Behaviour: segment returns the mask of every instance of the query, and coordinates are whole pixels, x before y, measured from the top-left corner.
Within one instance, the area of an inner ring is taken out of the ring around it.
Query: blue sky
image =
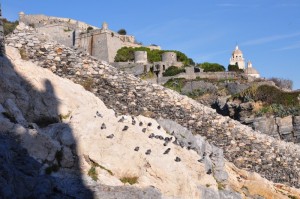
[[[29,14],[43,14],[76,19],[100,27],[103,21],[109,23],[109,28],[116,31],[122,28],[126,29],[128,34],[135,35],[137,40],[146,45],[151,44],[158,44],[164,49],[180,50],[199,63],[207,61],[219,63],[227,67],[232,52],[237,43],[243,52],[246,60],[251,60],[255,68],[260,72],[263,77],[277,77],[291,79],[294,83],[294,89],[300,89],[300,0],[294,0],[222,0],[211,0],[207,1],[197,0],[174,0],[164,1],[158,0],[144,1],[140,0],[114,1],[87,0],[83,1],[65,0],[1,0],[3,16],[11,20],[17,20],[19,10]]]

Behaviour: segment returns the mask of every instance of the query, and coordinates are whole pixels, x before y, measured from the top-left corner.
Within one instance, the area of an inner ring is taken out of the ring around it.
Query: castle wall
[[[47,35],[49,39],[56,41],[66,46],[71,47],[73,46],[73,38],[75,35],[75,30],[70,28],[71,27],[60,24],[54,24],[56,25],[52,25],[42,26],[36,29],[39,33],[43,33]]]

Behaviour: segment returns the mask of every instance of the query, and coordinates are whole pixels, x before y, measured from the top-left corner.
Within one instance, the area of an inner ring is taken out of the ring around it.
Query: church
[[[239,49],[238,44],[235,49],[232,53],[229,64],[232,65],[236,65],[240,68],[238,69],[244,70],[244,73],[249,76],[256,77],[254,78],[259,78],[260,76],[259,72],[253,67],[251,62],[249,60],[247,63],[247,69],[245,66],[245,58],[243,56],[243,52]]]

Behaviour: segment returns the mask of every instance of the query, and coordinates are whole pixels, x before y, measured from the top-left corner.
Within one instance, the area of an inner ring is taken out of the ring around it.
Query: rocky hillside
[[[20,181],[27,186],[28,175],[38,178],[47,174],[51,180],[46,186],[42,186],[44,193],[37,189],[37,181],[25,189],[30,190],[26,197],[42,193],[46,197],[62,196],[66,197],[79,196],[89,198],[91,193],[98,198],[254,198],[262,197],[273,198],[300,197],[299,191],[290,187],[299,185],[299,146],[282,142],[261,134],[228,118],[218,115],[215,111],[192,100],[160,86],[148,83],[122,72],[83,53],[46,40],[32,29],[21,25],[14,33],[7,38],[7,53],[14,67],[6,60],[2,60],[1,94],[2,132],[16,137],[20,147],[15,150],[16,154],[25,149],[37,164],[34,175],[26,172],[26,168],[20,168],[24,176],[24,182],[16,178],[9,188],[1,190],[1,194],[10,199]],[[273,182],[281,182],[285,184],[275,184],[264,179],[257,174],[242,170],[256,171]],[[69,184],[81,185],[82,189],[73,188]],[[226,158],[240,168],[238,168],[224,159],[223,150]],[[6,141],[8,146],[6,150],[10,151],[9,146],[15,145]],[[10,180],[7,176],[3,181],[9,184]],[[84,86],[75,85],[72,81]]]

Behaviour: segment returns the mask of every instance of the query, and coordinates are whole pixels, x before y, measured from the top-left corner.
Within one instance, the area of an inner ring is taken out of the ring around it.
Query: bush
[[[180,73],[186,72],[185,71],[185,69],[183,68],[179,68],[175,66],[170,66],[172,67],[167,68],[165,72],[164,71],[163,76],[174,76]]]
[[[201,64],[198,64],[199,67],[205,70],[203,71],[205,72],[220,72],[225,71],[225,67],[217,63],[211,63],[205,62]]]
[[[4,35],[7,35],[13,32],[18,25],[20,23],[17,21],[13,22],[9,21],[6,19],[2,19],[3,23],[4,33]]]
[[[120,29],[118,32],[118,34],[122,35],[126,35],[127,33],[128,32],[124,29]]]
[[[87,28],[87,32],[89,32],[93,30],[94,28],[90,26]]]
[[[276,86],[282,89],[287,89],[292,90],[293,86],[293,81],[291,80],[279,78],[275,78],[273,77],[269,79],[269,80],[274,82]]]
[[[242,69],[239,69],[238,65],[228,65],[228,71],[240,72],[244,72],[243,71]]]
[[[185,79],[183,78],[174,78],[176,79],[171,79],[166,82],[163,86],[170,89],[174,90],[178,92],[182,92],[181,91],[185,84]]]
[[[122,177],[120,180],[121,182],[125,184],[128,183],[131,185],[136,184],[138,181],[138,177],[134,176],[135,177],[131,177],[125,176],[127,177]]]

